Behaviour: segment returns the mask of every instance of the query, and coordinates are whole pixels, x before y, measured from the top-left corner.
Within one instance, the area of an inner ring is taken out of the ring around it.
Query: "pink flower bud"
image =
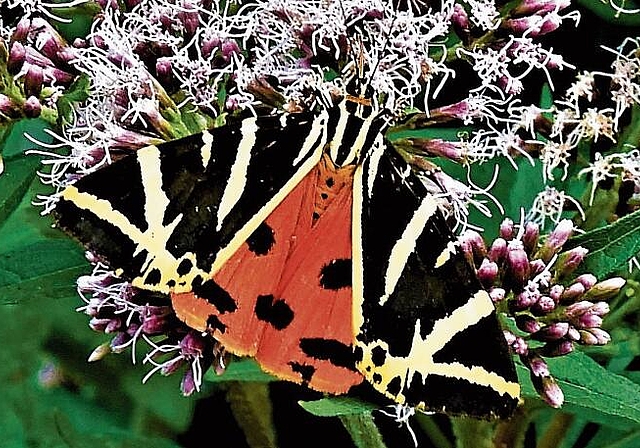
[[[177,357],[163,364],[160,371],[163,376],[167,376],[173,374],[183,366],[186,362],[185,358],[181,357]]]
[[[26,50],[23,44],[17,41],[12,43],[9,56],[7,63],[7,70],[10,74],[15,75],[20,72],[24,63],[26,59]]]
[[[457,33],[459,34],[468,32],[470,28],[470,24],[468,15],[466,11],[462,5],[457,2],[454,6],[453,13],[451,19]]]
[[[198,388],[194,378],[193,369],[187,369],[183,377],[180,388],[183,396],[187,397],[193,394]]]
[[[523,244],[526,252],[531,255],[537,249],[539,234],[539,225],[533,222],[527,222],[525,226],[525,230],[522,239]]]
[[[530,270],[528,257],[523,248],[510,245],[507,252],[506,261],[506,269],[504,283],[508,288],[517,291],[521,291],[529,278]]]
[[[554,284],[549,290],[549,297],[557,304],[560,300],[564,291],[564,286],[559,284]]]
[[[37,98],[40,94],[42,89],[43,83],[43,69],[37,66],[31,65],[25,75],[24,80],[24,88],[25,96],[28,97],[32,96]]]
[[[546,267],[546,264],[540,259],[535,259],[530,261],[529,266],[530,264],[530,276],[533,277],[542,272],[543,272]]]
[[[588,328],[590,329],[580,330],[581,338],[579,342],[585,345],[605,345],[610,342],[611,338],[608,332],[599,328]]]
[[[577,318],[586,312],[589,312],[594,305],[592,302],[586,301],[582,301],[573,303],[565,308],[564,313],[565,317],[569,319],[575,319]]]
[[[572,302],[582,298],[585,292],[585,287],[580,283],[574,283],[564,290],[561,297],[561,302],[567,303],[568,302]]]
[[[566,8],[571,5],[571,0],[522,0],[521,3],[512,11],[516,15],[527,15],[548,13],[554,11],[559,11]]]
[[[23,111],[26,117],[31,118],[36,118],[40,116],[42,107],[39,100],[34,96],[30,96],[23,105]]]
[[[506,295],[506,291],[502,288],[496,287],[489,289],[489,295],[493,302],[493,303],[497,303],[503,300],[505,300],[504,299]]]
[[[185,2],[182,7],[178,13],[178,17],[180,20],[187,34],[191,36],[194,35],[197,30],[199,25],[200,17],[198,11],[194,5],[189,2]]]
[[[466,253],[471,254],[474,265],[479,265],[487,253],[485,244],[483,239],[479,233],[473,230],[467,230],[461,236],[460,234],[459,240],[461,244],[461,247],[466,247]]]
[[[483,287],[487,289],[491,287],[497,277],[498,271],[498,265],[494,262],[489,261],[488,259],[484,259],[481,265],[478,269],[477,276],[481,283]]]
[[[559,252],[562,247],[573,233],[574,228],[573,221],[565,219],[558,223],[556,227],[548,236],[543,245],[538,252],[537,257],[542,259],[543,261],[548,262],[555,254]]]
[[[551,324],[544,327],[534,334],[532,336],[533,339],[543,341],[555,341],[560,339],[564,337],[567,333],[569,329],[569,323],[565,322],[558,322]]]
[[[563,356],[570,353],[574,350],[574,345],[572,341],[564,339],[559,339],[561,340],[547,342],[539,351],[542,356],[549,357],[556,357]]]
[[[554,310],[556,306],[556,302],[550,297],[545,295],[542,295],[535,304],[532,305],[531,309],[533,313],[539,316],[550,313]]]
[[[576,247],[561,254],[555,264],[556,270],[560,278],[565,277],[572,273],[582,262],[588,252],[588,249],[581,247]]]
[[[199,332],[191,331],[180,341],[181,352],[183,356],[190,356],[197,357],[201,356],[204,351],[206,347],[206,343],[204,339]]]
[[[505,239],[501,238],[496,238],[493,242],[489,250],[488,255],[489,260],[497,263],[501,263],[506,256],[507,252],[507,243]]]
[[[578,276],[575,280],[575,281],[580,283],[584,286],[585,290],[587,290],[594,286],[597,282],[597,278],[592,274],[588,273]]]
[[[584,298],[594,301],[600,301],[609,299],[617,295],[626,282],[622,277],[615,277],[600,282],[595,285],[585,293]]]
[[[506,217],[500,225],[499,232],[500,237],[508,241],[513,239],[515,233],[514,228],[514,224],[512,220]]]
[[[580,316],[575,320],[576,327],[585,329],[596,328],[601,327],[603,319],[599,316],[590,312],[586,312]]]
[[[515,321],[518,328],[523,331],[527,333],[534,333],[538,332],[541,328],[541,324],[533,317],[525,314],[520,314],[515,317]]]

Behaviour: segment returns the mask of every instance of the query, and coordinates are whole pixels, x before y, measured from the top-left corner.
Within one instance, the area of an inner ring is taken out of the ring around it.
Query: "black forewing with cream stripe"
[[[89,249],[104,257],[137,286],[158,291],[191,291],[194,280],[198,283],[207,278],[242,244],[286,195],[319,160],[327,137],[327,113],[317,114],[293,114],[247,119],[173,142],[144,148],[80,180],[63,191],[55,212],[59,225],[85,243]]]
[[[432,410],[479,416],[508,416],[513,412],[520,396],[517,378],[493,305],[487,293],[481,289],[473,270],[453,243],[454,239],[433,197],[401,158],[389,148],[380,136],[365,160],[355,173],[354,185],[354,328],[359,329],[356,342],[357,367],[377,389],[397,402]]]

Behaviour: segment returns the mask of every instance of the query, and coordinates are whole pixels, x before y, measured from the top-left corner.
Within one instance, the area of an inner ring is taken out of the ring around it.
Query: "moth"
[[[492,302],[459,249],[436,200],[419,177],[385,139],[386,121],[383,114],[345,94],[334,106],[313,112],[285,113],[231,120],[225,125],[183,139],[143,148],[81,179],[63,191],[55,212],[59,226],[79,239],[90,250],[105,257],[116,271],[138,288],[169,294],[177,316],[191,327],[210,334],[235,355],[254,357],[265,371],[323,392],[342,394],[364,381],[394,402],[427,410],[481,417],[510,415],[518,403],[520,386]]]

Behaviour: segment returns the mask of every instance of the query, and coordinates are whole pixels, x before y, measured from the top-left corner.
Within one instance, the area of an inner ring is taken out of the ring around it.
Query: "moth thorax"
[[[316,167],[317,176],[313,216],[314,220],[318,219],[332,203],[337,196],[344,190],[351,191],[354,173],[356,165],[351,164],[343,167],[339,167],[335,165],[329,156],[325,153]]]
[[[354,110],[353,105],[357,104],[351,97],[347,97],[329,111],[328,136],[328,142],[326,150],[334,164],[339,167],[358,163],[360,157],[372,144],[381,131],[382,121],[377,113],[371,113],[363,117],[357,113],[358,107]],[[365,104],[363,107],[372,107]]]

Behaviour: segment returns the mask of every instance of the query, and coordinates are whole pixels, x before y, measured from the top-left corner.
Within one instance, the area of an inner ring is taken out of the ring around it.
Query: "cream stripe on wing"
[[[235,161],[231,168],[231,171],[218,209],[216,230],[220,231],[222,227],[223,221],[239,200],[245,188],[247,180],[247,172],[251,159],[251,151],[256,143],[257,121],[256,117],[243,120],[240,131],[241,131],[242,138],[239,144]]]
[[[433,196],[428,194],[423,199],[420,205],[405,228],[402,234],[393,247],[389,259],[389,264],[385,276],[385,289],[384,293],[379,300],[379,304],[383,305],[394,291],[398,281],[407,263],[409,256],[414,252],[417,239],[422,233],[428,221],[435,214],[437,207],[437,203]]]

